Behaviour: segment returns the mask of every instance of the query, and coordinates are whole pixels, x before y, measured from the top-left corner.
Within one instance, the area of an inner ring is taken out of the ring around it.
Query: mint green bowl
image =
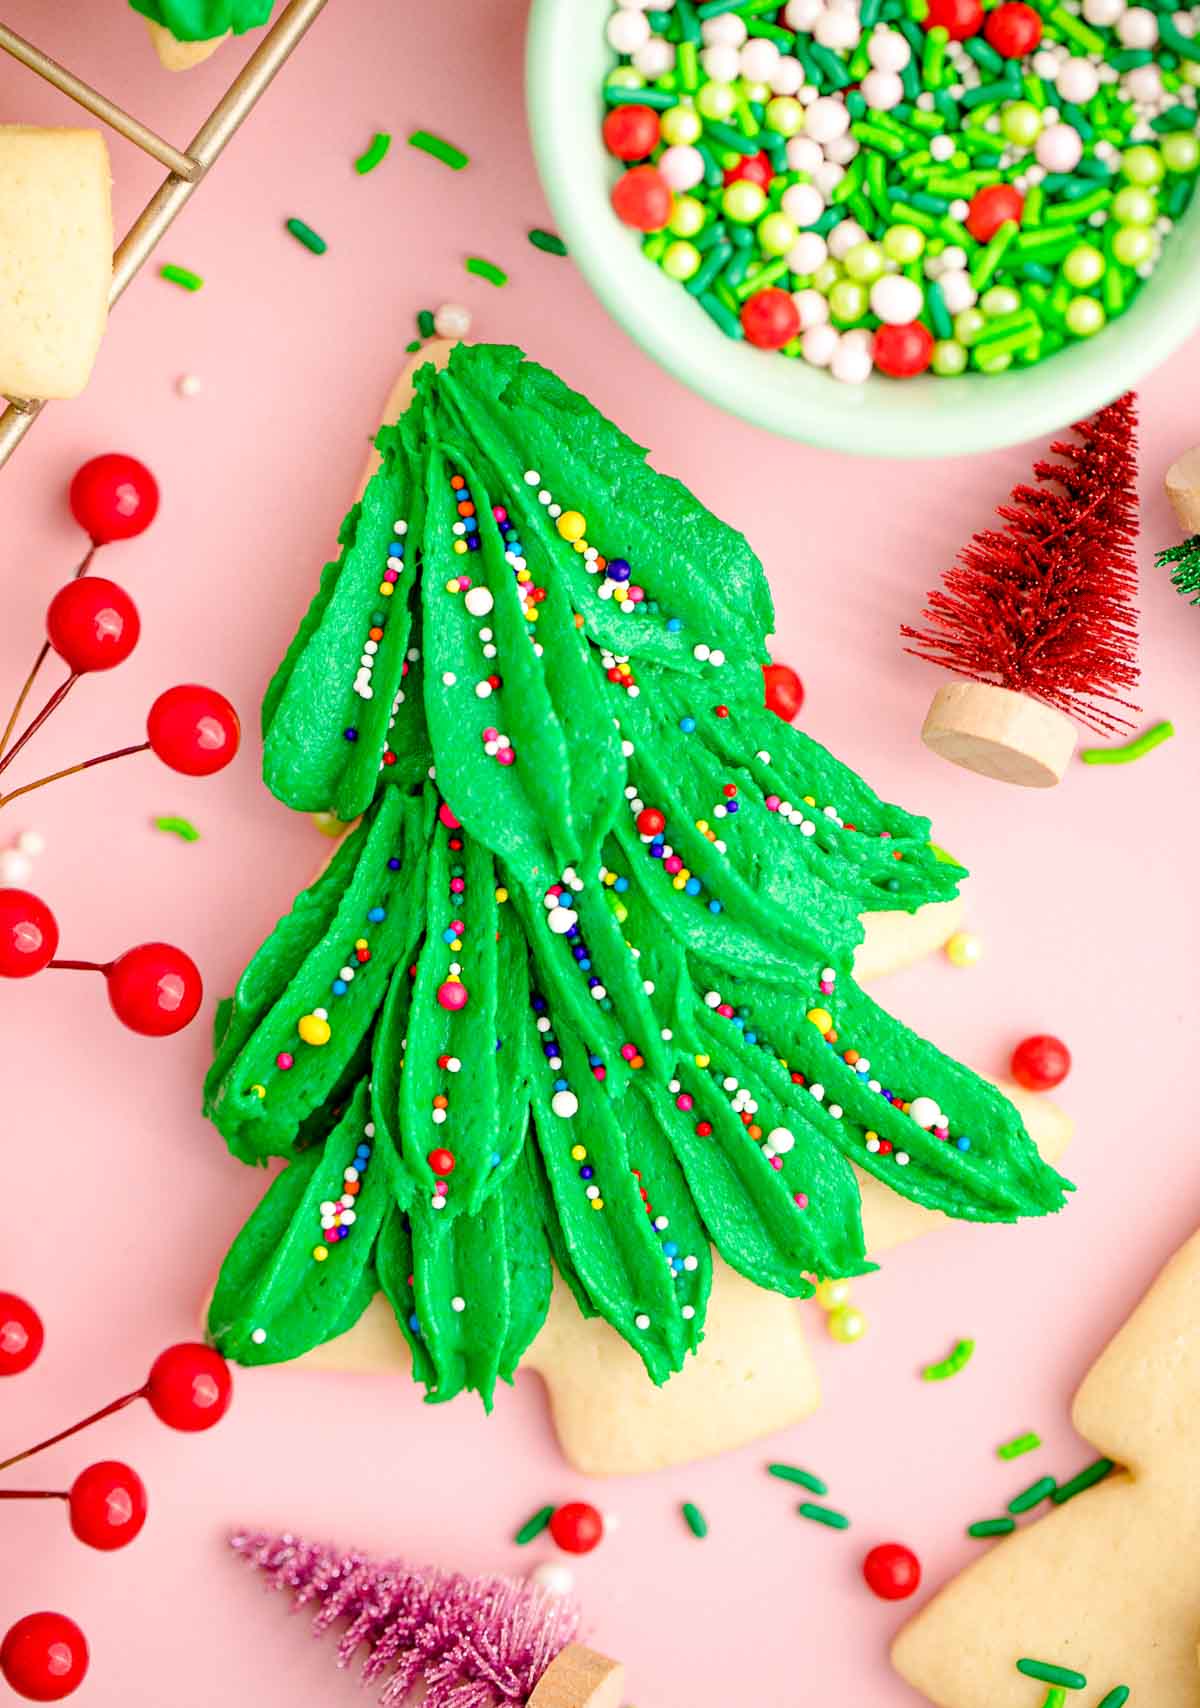
[[[602,85],[615,59],[603,38],[612,0],[534,0],[527,44],[527,98],[536,158],[557,226],[583,276],[609,313],[642,348],[675,378],[721,408],[778,434],[838,451],[899,458],[945,457],[1001,447],[1046,434],[1088,414],[1132,386],[1167,357],[1200,325],[1200,193],[1165,246],[1163,259],[1130,308],[1092,340],[1076,343],[1032,368],[999,374],[894,381],[874,375],[861,387],[839,383],[823,371],[755,349],[723,335],[684,289],[641,255],[638,236],[617,220],[608,199],[618,169],[601,142]]]

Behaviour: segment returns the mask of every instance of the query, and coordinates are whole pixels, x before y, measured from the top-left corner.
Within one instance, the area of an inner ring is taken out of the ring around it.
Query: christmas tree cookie
[[[261,26],[268,21],[275,0],[128,0],[131,7],[147,19],[155,47],[164,66],[171,70],[187,69],[209,57],[230,33],[241,34]]]
[[[852,977],[863,912],[916,908],[951,897],[963,872],[931,849],[928,823],[886,803],[828,752],[763,708],[761,668],[773,616],[765,575],[748,546],[577,394],[512,348],[459,347],[443,372],[422,368],[411,407],[376,440],[381,457],[263,704],[264,779],[291,807],[360,821],[261,947],[220,1013],[205,1108],[238,1158],[287,1161],[228,1256],[211,1305],[210,1330],[226,1354],[251,1364],[293,1358],[348,1328],[381,1290],[410,1344],[415,1376],[438,1401],[471,1387],[489,1404],[544,1322],[555,1269],[585,1316],[601,1316],[634,1349],[655,1383],[677,1371],[702,1337],[714,1249],[745,1280],[792,1298],[807,1295],[816,1279],[868,1270],[855,1166],[918,1205],[971,1221],[1007,1221],[1060,1209],[1067,1184],[1042,1161],[1007,1099],[876,1007]]]

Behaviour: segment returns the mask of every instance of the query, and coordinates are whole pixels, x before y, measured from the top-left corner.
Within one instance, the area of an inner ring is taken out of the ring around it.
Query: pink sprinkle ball
[[[466,1007],[469,997],[466,987],[456,980],[448,980],[439,986],[437,993],[437,1000],[440,1006],[449,1011],[460,1011]]]
[[[515,751],[511,748],[503,748],[498,751],[496,758],[501,765],[510,766],[515,762]]]
[[[465,880],[460,877],[455,877],[450,880],[450,892],[457,895],[465,892]]]
[[[683,1093],[677,1096],[676,1103],[677,1108],[684,1112],[688,1112],[694,1107],[694,1099],[690,1094]]]
[[[809,1200],[807,1195],[803,1192],[799,1192],[794,1195],[794,1201],[800,1210],[808,1207]]]
[[[777,812],[781,804],[780,796],[772,795],[767,796],[764,803],[768,811]]]
[[[276,1059],[276,1064],[278,1068],[284,1071],[290,1070],[294,1062],[294,1057],[289,1052],[281,1052]]]

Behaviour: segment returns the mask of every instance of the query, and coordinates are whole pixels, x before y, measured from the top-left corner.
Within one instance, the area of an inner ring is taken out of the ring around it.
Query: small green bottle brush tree
[[[341,528],[340,546],[264,700],[265,782],[291,808],[359,821],[252,959],[219,1016],[205,1109],[242,1161],[287,1161],[224,1262],[209,1327],[226,1355],[254,1364],[292,1358],[349,1327],[381,1288],[411,1345],[415,1376],[438,1401],[509,1378],[545,1316],[555,1267],[586,1315],[601,1314],[663,1382],[702,1338],[712,1248],[759,1285],[803,1297],[816,1279],[866,1271],[855,1164],[915,1201],[968,1220],[1012,1220],[1061,1208],[1067,1184],[1043,1163],[1006,1099],[874,1005],[851,977],[861,913],[948,898],[964,874],[930,847],[928,822],[882,802],[856,774],[764,707],[762,667],[773,614],[764,572],[748,546],[576,393],[510,347],[459,347],[445,373],[421,370],[412,407],[378,438],[383,463]]]

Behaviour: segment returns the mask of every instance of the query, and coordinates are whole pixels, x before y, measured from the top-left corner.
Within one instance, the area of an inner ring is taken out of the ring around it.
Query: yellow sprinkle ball
[[[328,1247],[321,1245],[313,1248],[312,1255],[313,1259],[318,1262],[322,1262],[326,1261],[328,1254]]]
[[[450,579],[445,585],[445,590],[452,595],[456,594],[460,591],[458,577]]]
[[[378,593],[383,597],[390,598],[393,594],[393,588],[394,584],[390,583],[381,583],[378,589]]]
[[[704,819],[695,821],[695,827],[702,833],[706,833],[709,828],[708,822]]]
[[[815,1026],[822,1035],[828,1034],[831,1030],[833,1023],[832,1017],[828,1011],[822,1008],[815,1007],[807,1011],[806,1019]]]
[[[556,527],[561,537],[572,542],[579,539],[584,535],[586,528],[586,521],[582,514],[576,511],[565,511],[557,518]]]
[[[861,1311],[852,1306],[844,1305],[831,1313],[828,1319],[828,1327],[830,1334],[835,1341],[844,1344],[851,1344],[863,1338],[867,1331],[867,1319]]]
[[[464,555],[468,552],[468,547],[464,539],[455,539],[453,549],[457,555]]]
[[[961,931],[953,934],[947,941],[944,947],[947,958],[955,967],[968,967],[977,963],[982,957],[983,947],[981,940],[972,933]]]
[[[850,1286],[848,1280],[829,1278],[817,1283],[814,1295],[817,1303],[823,1310],[832,1312],[846,1305],[850,1296]]]
[[[804,803],[810,806],[816,806],[815,798],[810,795],[803,796]]]
[[[507,889],[503,887],[497,887],[495,894],[495,899],[497,903],[502,905],[508,901],[509,897]]]
[[[355,941],[355,949],[366,949],[368,946],[367,938],[361,937]]]
[[[329,1042],[331,1035],[331,1028],[328,1021],[319,1018],[315,1015],[310,1014],[302,1017],[298,1023],[297,1030],[302,1041],[313,1046],[324,1046]]]
[[[266,1094],[265,1086],[257,1083],[250,1087],[250,1091],[261,1100],[265,1098]]]
[[[618,923],[624,923],[628,917],[628,909],[623,903],[617,902],[614,907],[614,915]]]
[[[584,1161],[587,1155],[586,1148],[582,1145],[578,1145],[573,1146],[570,1153],[572,1160],[579,1162]]]
[[[602,1198],[597,1198],[589,1201],[593,1210],[600,1211],[604,1209],[604,1202]]]

